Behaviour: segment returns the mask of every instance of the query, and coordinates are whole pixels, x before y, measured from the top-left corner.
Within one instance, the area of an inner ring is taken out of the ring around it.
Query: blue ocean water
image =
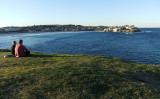
[[[0,33],[0,48],[5,48],[10,49],[13,40],[17,41],[19,39],[23,39],[24,41],[24,45],[26,45],[29,50],[34,51],[46,53],[50,53],[71,54],[85,54],[101,56],[112,57],[136,62],[140,63],[153,64],[160,64],[160,28],[141,28],[140,30],[144,31],[143,32],[137,33],[122,33],[102,32],[48,32],[42,33],[44,32],[36,33]]]

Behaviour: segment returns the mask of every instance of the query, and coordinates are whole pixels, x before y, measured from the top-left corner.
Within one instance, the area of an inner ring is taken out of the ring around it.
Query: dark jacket
[[[11,48],[11,54],[14,55],[15,55],[15,45],[12,45]]]

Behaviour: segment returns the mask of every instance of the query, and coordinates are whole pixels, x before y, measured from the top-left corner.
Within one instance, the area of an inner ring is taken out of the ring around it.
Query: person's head
[[[21,40],[20,38],[18,41],[19,44],[22,44],[23,42],[22,38]]]
[[[12,45],[16,45],[16,41],[12,41]]]

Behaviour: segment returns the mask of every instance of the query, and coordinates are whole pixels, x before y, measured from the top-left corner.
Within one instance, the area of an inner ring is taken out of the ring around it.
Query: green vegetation
[[[50,54],[45,54],[33,52],[31,57],[26,57],[18,58],[14,57],[8,58],[3,58],[3,56],[11,53],[6,50],[0,50],[0,99],[9,98],[17,99],[20,98],[28,99],[33,98],[51,99],[53,98],[64,99],[68,98],[79,99],[87,99],[94,98],[92,99],[117,98],[121,99],[126,98],[126,99],[135,98],[146,98],[150,99],[155,98],[160,98],[160,65],[151,65],[141,64],[125,61],[119,59],[113,58],[109,58],[97,56],[84,55]]]

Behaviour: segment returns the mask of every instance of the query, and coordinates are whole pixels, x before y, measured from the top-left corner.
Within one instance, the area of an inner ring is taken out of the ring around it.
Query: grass
[[[91,99],[97,99],[112,98],[121,99],[125,98],[129,99],[142,98],[160,98],[160,65],[152,65],[140,64],[132,62],[122,60],[114,58],[109,58],[97,56],[83,55],[54,54],[46,54],[34,52],[30,53],[33,55],[30,57],[26,57],[18,58],[14,57],[8,58],[3,58],[4,55],[8,55],[11,53],[7,50],[0,49],[0,99],[6,99],[11,98],[16,99],[21,98],[28,99],[33,98],[52,99],[56,98],[57,99]]]

